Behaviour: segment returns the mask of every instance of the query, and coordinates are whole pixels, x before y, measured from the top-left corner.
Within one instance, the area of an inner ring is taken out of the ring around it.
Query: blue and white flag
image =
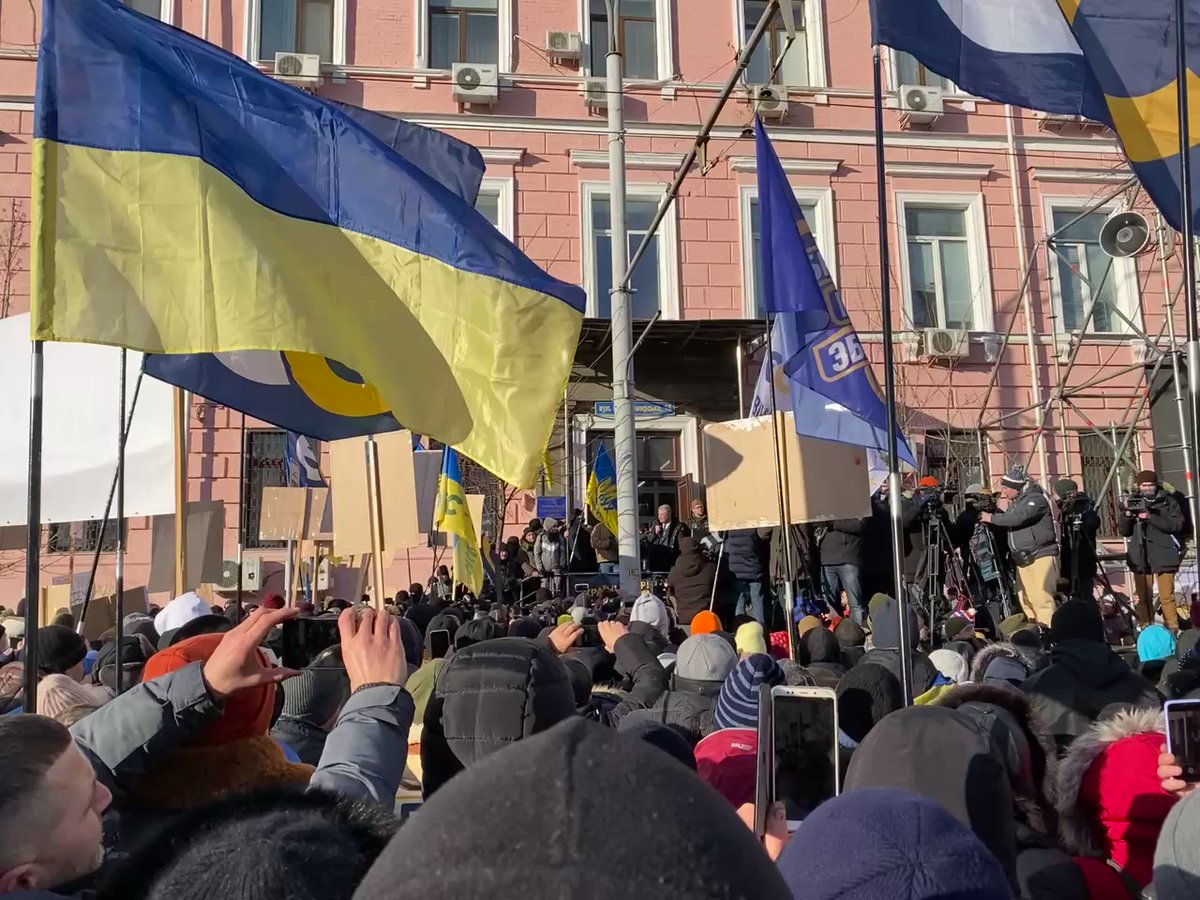
[[[778,308],[792,310],[775,315],[769,348],[751,404],[751,415],[770,414],[777,398],[781,409],[792,408],[797,434],[879,450],[887,450],[886,407],[872,369],[831,276],[780,168],[779,178],[760,181],[760,204],[764,202],[764,191],[771,193],[771,201],[786,209],[789,199],[795,207],[790,216],[763,220],[762,242],[764,259],[773,252],[774,266],[763,266],[764,295],[777,297]],[[764,168],[764,151],[774,155],[759,119],[755,123],[760,179]],[[899,459],[916,466],[915,458],[901,435],[897,435]]]
[[[1056,0],[886,0],[871,0],[873,42],[909,53],[930,70],[951,80],[964,92],[987,99],[1050,113],[1080,115],[1105,123],[1109,118],[1104,94],[1087,63],[1083,53]],[[1063,1],[1063,6],[1079,6],[1077,0]],[[1138,6],[1136,0],[1127,0],[1131,9]]]
[[[285,462],[289,485],[301,487],[326,487],[326,482],[320,470],[320,443],[303,435],[288,431],[286,436],[285,455]]]

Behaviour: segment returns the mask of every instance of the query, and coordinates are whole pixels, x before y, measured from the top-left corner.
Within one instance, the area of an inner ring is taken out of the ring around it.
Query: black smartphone
[[[784,803],[790,830],[795,830],[803,819],[823,802],[839,794],[839,753],[836,692],[830,688],[777,686],[771,689],[771,724],[772,776],[774,799]]]
[[[299,669],[304,667],[323,651],[340,642],[337,617],[302,616],[286,621],[282,624],[281,661],[285,668]]]
[[[1164,706],[1167,730],[1167,751],[1175,757],[1176,762],[1183,770],[1182,779],[1187,782],[1200,782],[1200,699],[1168,700]]]
[[[431,659],[444,659],[450,648],[450,632],[446,629],[431,630],[428,635],[428,642]]]
[[[755,834],[760,840],[765,836],[767,819],[770,805],[774,797],[772,739],[772,718],[771,685],[764,683],[759,686],[757,733],[755,798]]]

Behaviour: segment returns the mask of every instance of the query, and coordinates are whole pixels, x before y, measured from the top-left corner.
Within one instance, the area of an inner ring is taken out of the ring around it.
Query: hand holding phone
[[[1165,756],[1171,756],[1169,763],[1160,756],[1159,776],[1163,779],[1165,789],[1174,793],[1181,793],[1192,790],[1200,780],[1200,699],[1169,700],[1164,706],[1164,714],[1166,722],[1167,739]]]

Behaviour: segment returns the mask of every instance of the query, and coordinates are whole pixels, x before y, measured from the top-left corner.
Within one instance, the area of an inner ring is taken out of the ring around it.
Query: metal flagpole
[[[187,499],[186,474],[187,399],[183,389],[176,387],[173,392],[174,448],[175,535],[174,548],[175,577],[174,581],[175,597],[186,592],[187,576]]]
[[[30,381],[30,417],[28,475],[25,622],[25,639],[23,655],[23,707],[26,712],[35,712],[37,707],[38,638],[40,593],[41,498],[43,418],[43,341],[33,341],[32,346]]]
[[[786,480],[786,454],[781,425],[781,414],[778,409],[774,373],[773,343],[771,334],[772,326],[769,315],[764,318],[766,329],[766,351],[771,400],[772,437],[776,481],[778,510],[785,561],[784,603],[785,623],[790,658],[798,661],[798,646],[793,637],[795,601],[794,587],[796,574],[792,566],[793,559],[790,518],[788,511]],[[764,596],[763,627],[769,629],[766,600]]]
[[[884,127],[882,96],[882,68],[880,47],[877,43],[873,48],[873,80],[878,217],[879,229],[882,332],[889,476],[889,504],[892,528],[892,555],[895,596],[898,607],[901,681],[906,705],[913,701],[911,651],[908,641],[908,605],[904,590],[902,567],[901,483],[898,467],[898,446],[892,316],[889,269],[890,261],[886,189]]]
[[[120,358],[117,449],[116,488],[116,525],[115,588],[114,658],[116,674],[116,693],[123,692],[122,665],[122,651],[124,607],[123,602],[125,550],[125,453],[126,447],[125,432],[127,364],[127,350],[121,347]]]
[[[245,482],[246,472],[245,450],[246,446],[246,415],[242,412],[240,425],[239,454],[239,466],[237,552],[237,580],[235,597],[236,606],[234,619],[235,623],[240,623],[242,616],[244,549],[246,522]]]
[[[1195,474],[1198,470],[1194,457],[1200,448],[1200,337],[1197,319],[1193,205],[1191,178],[1190,151],[1189,91],[1188,82],[1190,75],[1187,62],[1186,29],[1186,0],[1175,0],[1176,23],[1178,107],[1182,241],[1183,249],[1182,254],[1186,324],[1188,382],[1192,419],[1190,442],[1191,448],[1188,468]],[[1200,555],[1200,490],[1194,482],[1190,487],[1193,534],[1193,544]]]
[[[620,0],[606,0],[608,41],[606,68],[611,264],[611,305],[614,421],[614,464],[616,475],[620,590],[627,596],[636,596],[639,588],[641,568],[638,528],[636,433],[629,376],[632,356],[632,323],[631,294],[625,278],[628,254],[626,207],[625,132],[623,117],[623,57],[617,32]]]

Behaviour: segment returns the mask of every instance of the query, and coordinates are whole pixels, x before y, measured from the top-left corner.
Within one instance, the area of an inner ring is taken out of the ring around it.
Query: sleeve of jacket
[[[835,520],[828,523],[830,529],[841,533],[855,535],[861,535],[866,532],[867,524],[865,519],[852,518]]]
[[[1149,511],[1150,515],[1149,521],[1157,528],[1169,534],[1176,535],[1183,531],[1185,521],[1182,509],[1178,501],[1172,496],[1168,494],[1165,498],[1165,502],[1160,506],[1151,507]]]
[[[222,705],[210,695],[202,676],[201,663],[197,662],[156,679],[136,685],[72,726],[70,730],[76,743],[91,763],[99,780],[118,797],[127,790],[130,784],[149,769],[155,757],[178,746],[183,740],[220,714]]]
[[[901,527],[905,529],[909,528],[917,519],[921,511],[921,505],[911,498],[902,497],[901,502]],[[888,502],[890,508],[890,499]]]
[[[1035,493],[1033,496],[1020,498],[1011,504],[1007,511],[993,514],[992,522],[997,525],[1012,528],[1020,528],[1032,525],[1050,512],[1048,504],[1044,496]]]
[[[1117,516],[1117,529],[1120,536],[1128,538],[1132,536],[1136,519],[1126,515],[1123,510],[1119,510]]]
[[[394,685],[378,685],[357,690],[347,701],[327,739],[317,768],[310,781],[310,786],[334,791],[362,802],[374,802],[390,811],[394,808],[395,797],[405,770],[408,752],[408,737],[415,713],[414,701],[404,688]]]
[[[649,646],[637,635],[627,634],[620,638],[615,645],[616,667],[618,673],[630,677],[633,683],[629,697],[614,707],[610,713],[611,723],[616,725],[624,715],[633,710],[651,707],[668,688],[668,675]]]

